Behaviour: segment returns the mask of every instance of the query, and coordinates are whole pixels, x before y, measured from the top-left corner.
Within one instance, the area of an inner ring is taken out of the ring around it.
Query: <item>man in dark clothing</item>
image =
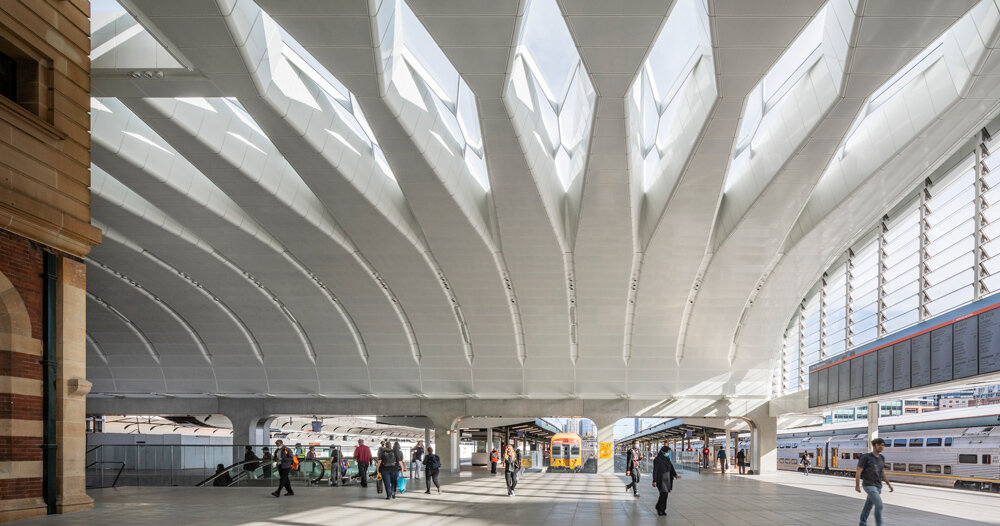
[[[739,474],[745,474],[746,462],[746,454],[744,449],[740,449],[737,454],[737,462],[739,469]]]
[[[380,448],[378,462],[376,469],[381,475],[386,492],[386,500],[395,498],[395,491],[397,487],[397,482],[398,476],[402,462],[397,456],[393,449],[390,449],[387,442],[386,447]]]
[[[640,476],[639,461],[643,458],[640,451],[638,441],[635,441],[632,448],[627,451],[626,460],[626,475],[631,477],[631,483],[625,486],[625,491],[632,490],[635,497],[639,497],[638,490],[638,484],[640,480]]]
[[[726,471],[728,466],[727,458],[727,454],[724,447],[717,450],[717,460],[720,466],[723,475]]]
[[[364,443],[364,439],[359,439],[357,448],[355,448],[354,455],[358,468],[359,480],[362,487],[367,489],[367,472],[372,459],[371,451]]]
[[[251,446],[247,445],[245,448],[244,462],[249,462],[243,466],[244,471],[250,472],[250,476],[252,476],[253,472],[259,467],[260,463],[258,462],[250,462],[253,461],[259,460],[255,453],[253,451]]]
[[[682,477],[677,474],[668,454],[671,449],[667,446],[663,446],[654,460],[653,479],[652,485],[657,488],[659,495],[657,503],[655,507],[659,516],[665,516],[668,495],[672,488],[674,479],[679,479]]]
[[[272,456],[270,452],[268,447],[262,447],[262,458],[261,456],[263,475],[264,479],[270,479],[272,475],[273,470],[272,461]]]
[[[283,445],[283,441],[277,439],[274,459],[278,463],[279,477],[279,484],[277,490],[271,494],[276,497],[280,497],[282,488],[286,490],[285,496],[289,496],[294,495],[289,478],[289,474],[292,468],[293,461],[292,460],[293,452],[288,448]]]
[[[882,517],[883,503],[880,494],[883,480],[889,488],[890,492],[895,491],[884,472],[885,460],[881,453],[886,445],[882,438],[876,438],[871,441],[872,451],[864,455],[859,459],[856,474],[856,491],[860,493],[863,487],[867,497],[859,521],[859,526],[866,526],[869,513],[874,509],[875,522],[877,526],[883,526]]]

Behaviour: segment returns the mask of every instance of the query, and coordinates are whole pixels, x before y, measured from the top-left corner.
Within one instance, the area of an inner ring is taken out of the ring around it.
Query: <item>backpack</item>
[[[292,454],[291,457],[291,470],[296,471],[300,470],[299,469],[299,459],[297,455]]]
[[[380,455],[381,467],[386,468],[392,468],[397,466],[397,459],[395,454],[393,450],[389,449],[384,449],[380,451]]]

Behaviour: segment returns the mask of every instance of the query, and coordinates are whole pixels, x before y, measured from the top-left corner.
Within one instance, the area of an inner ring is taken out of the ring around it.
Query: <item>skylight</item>
[[[286,31],[278,26],[282,43],[281,54],[291,69],[291,75],[276,75],[274,79],[285,95],[317,110],[330,111],[337,115],[337,126],[325,130],[349,151],[359,156],[371,154],[380,170],[386,176],[394,180],[395,176],[386,162],[380,146],[355,96]],[[264,134],[249,115],[235,99],[226,99],[237,116],[257,131]],[[312,93],[315,88],[319,93]]]
[[[679,0],[672,10],[629,92],[629,135],[639,148],[633,151],[632,170],[641,176],[643,192],[647,191],[663,172],[663,160],[668,157],[682,128],[690,125],[691,112],[681,110],[689,104],[679,93],[692,76],[701,59],[711,55],[711,43],[707,20],[707,10],[704,0]]]
[[[482,189],[488,191],[490,187],[476,97],[467,84],[404,0],[384,0],[378,12],[379,31],[384,35],[381,44],[385,77],[389,85],[395,89],[402,101],[434,117],[434,122],[425,122],[421,125],[402,119],[403,124],[412,128],[411,133],[431,139],[450,155],[463,163],[465,172],[475,180]]]
[[[531,117],[530,125],[546,157],[550,161],[563,189],[567,190],[584,169],[596,104],[596,94],[571,35],[555,0],[529,0],[525,11],[506,97],[518,101]]]

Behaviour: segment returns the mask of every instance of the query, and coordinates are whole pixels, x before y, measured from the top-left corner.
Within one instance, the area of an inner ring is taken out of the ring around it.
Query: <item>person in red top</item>
[[[357,463],[360,483],[362,487],[367,488],[367,479],[368,469],[372,459],[371,451],[364,443],[364,439],[358,439],[358,446],[355,448],[353,456]]]

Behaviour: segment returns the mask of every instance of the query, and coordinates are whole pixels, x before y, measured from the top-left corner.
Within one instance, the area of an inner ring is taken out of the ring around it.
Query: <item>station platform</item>
[[[518,484],[516,497],[507,497],[502,473],[465,472],[458,474],[442,474],[443,494],[424,494],[423,480],[412,481],[408,492],[389,502],[373,488],[298,487],[294,496],[275,499],[263,488],[131,487],[91,491],[96,509],[67,515],[21,520],[16,525],[179,524],[285,525],[290,526],[342,524],[471,525],[510,524],[533,525],[588,525],[657,524],[695,526],[718,525],[855,525],[864,499],[854,491],[852,478],[787,473],[759,476],[683,474],[669,500],[667,517],[657,517],[654,508],[657,496],[648,476],[643,478],[640,499],[624,491],[625,476],[529,473]],[[965,526],[1000,523],[1000,495],[898,484],[894,493],[884,493],[886,524],[913,526]]]

